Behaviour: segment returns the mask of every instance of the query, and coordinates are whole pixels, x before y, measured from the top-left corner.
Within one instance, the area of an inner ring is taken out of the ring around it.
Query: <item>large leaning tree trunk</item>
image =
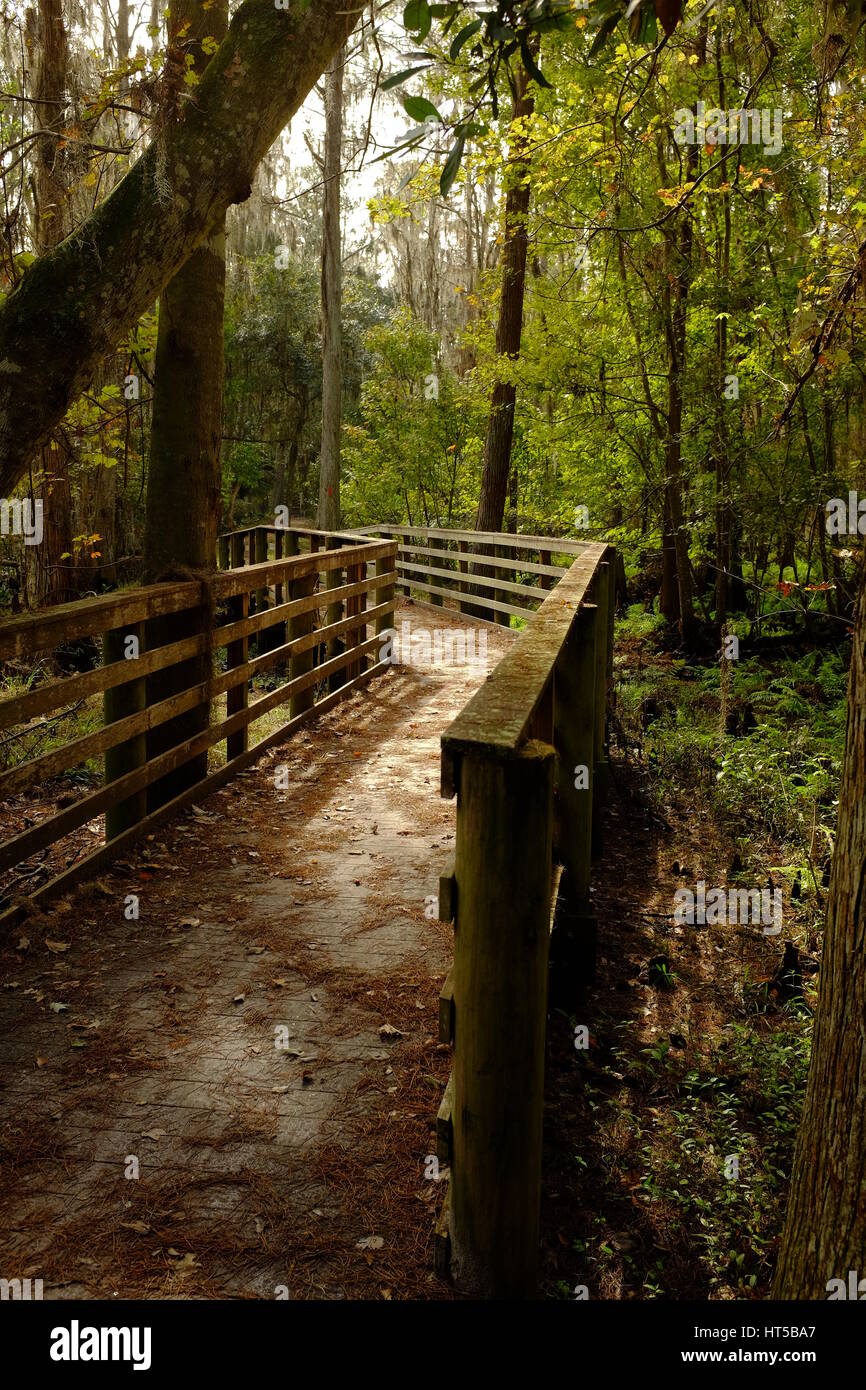
[[[66,108],[70,58],[61,0],[39,0],[35,12],[31,11],[31,32],[36,50],[35,100],[40,132],[33,146],[34,241],[37,254],[44,254],[60,243],[72,228],[69,195],[70,170],[64,130],[69,120]],[[47,439],[39,452],[38,466],[34,468],[34,489],[44,504],[44,543],[24,555],[28,565],[28,600],[36,606],[63,602],[75,596],[72,509],[68,455],[55,437]]]
[[[505,230],[499,312],[496,335],[496,354],[502,359],[513,360],[520,356],[528,237],[527,218],[530,201],[530,166],[524,122],[534,112],[534,97],[527,92],[529,78],[522,64],[517,64],[512,114],[513,133],[510,157],[506,173]],[[516,387],[504,372],[492,390],[485,445],[481,490],[476,520],[476,531],[501,531],[507,495],[513,435]]]
[[[830,1280],[841,1279],[847,1291],[851,1271],[856,1271],[858,1280],[866,1278],[866,569],[864,565],[855,625],[848,693],[847,729],[835,846],[825,928],[818,1004],[804,1107],[795,1150],[790,1197],[772,1296],[784,1299],[827,1299]]]
[[[183,102],[184,119],[165,123],[134,168],[71,236],[32,266],[0,309],[0,495],[8,495],[27,469],[28,463],[86,385],[97,363],[153,304],[166,284],[224,216],[229,205],[247,199],[257,164],[344,43],[364,8],[353,0],[315,0],[278,10],[272,0],[245,0],[235,12],[228,31],[190,99]]]
[[[214,568],[221,498],[221,461],[225,263],[225,221],[221,218],[160,294],[145,532],[145,581],[207,573]],[[221,41],[227,30],[227,0],[218,0],[205,10],[201,0],[175,0],[170,13],[169,45],[186,25],[186,52],[192,54],[196,73],[204,71],[208,61],[202,43],[208,36]],[[211,657],[206,653],[151,675],[146,682],[148,707],[209,677]],[[190,740],[208,726],[209,705],[203,704],[151,729],[147,736],[148,759]],[[210,622],[209,612],[203,607],[149,621],[147,631],[148,650],[194,635]],[[207,774],[206,751],[156,782],[148,791],[148,809],[156,809]]]
[[[325,78],[325,132],[323,174],[324,185],[321,272],[321,313],[323,360],[322,397],[322,431],[319,481],[318,527],[336,531],[340,525],[340,471],[342,380],[341,333],[342,270],[341,247],[341,174],[343,107],[343,78],[346,55],[344,49],[334,57]]]

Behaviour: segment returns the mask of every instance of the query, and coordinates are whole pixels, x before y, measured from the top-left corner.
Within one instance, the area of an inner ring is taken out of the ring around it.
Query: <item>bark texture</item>
[[[321,278],[321,314],[323,349],[322,406],[322,432],[319,481],[318,527],[335,531],[340,525],[340,470],[342,386],[341,319],[342,268],[341,255],[341,188],[340,183],[342,146],[344,50],[333,59],[325,78],[325,136],[323,169],[324,189]]]
[[[207,242],[197,248],[160,294],[145,540],[145,580],[153,583],[170,575],[215,569],[217,535],[221,502],[221,461],[225,263],[224,223],[215,225]],[[208,36],[221,40],[227,30],[227,0],[220,0],[206,11],[199,0],[179,0],[170,11],[170,39],[184,24],[198,72],[208,63],[200,42]],[[147,681],[147,700],[151,705],[209,677],[212,658],[207,654],[154,674]],[[209,706],[204,704],[152,730],[148,735],[148,756],[152,759],[173,746],[187,742],[208,726]],[[197,633],[211,617],[204,608],[171,615],[148,623],[147,644],[150,649]],[[153,810],[207,774],[207,753],[182,765],[149,789],[148,806]]]
[[[866,582],[861,582],[849,681],[846,744],[820,976],[820,988],[808,1081],[793,1165],[790,1197],[772,1296],[783,1299],[827,1299],[829,1281],[839,1279],[847,1286],[851,1271],[866,1280]]]
[[[505,233],[499,315],[497,324],[496,351],[501,358],[516,359],[520,354],[528,237],[527,218],[530,200],[530,167],[523,128],[518,124],[515,130],[509,164],[505,209]],[[475,530],[501,531],[507,495],[513,434],[516,386],[504,376],[495,383],[492,394],[485,445],[481,490]],[[521,64],[517,72],[512,117],[512,122],[522,122],[534,112],[534,97],[527,92],[529,78]]]
[[[243,0],[192,98],[177,92],[178,116],[165,122],[145,154],[111,194],[75,232],[31,267],[0,310],[0,495],[9,495],[32,457],[85,386],[99,360],[154,302],[164,287],[224,215],[228,206],[248,198],[257,164],[318,79],[361,16],[353,0],[311,0],[308,8],[276,9],[273,0]]]

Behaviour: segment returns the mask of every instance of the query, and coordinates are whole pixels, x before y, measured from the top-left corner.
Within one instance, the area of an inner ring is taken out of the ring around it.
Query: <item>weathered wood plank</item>
[[[517,753],[551,679],[563,645],[580,606],[586,599],[595,570],[607,547],[599,543],[588,546],[534,615],[530,623],[442,737],[442,745],[452,758],[460,752],[486,750],[500,755],[513,756]]]
[[[472,575],[472,586],[478,586],[486,589],[528,595],[540,603],[545,596],[539,585],[488,577],[481,575]],[[398,554],[397,567],[399,572],[411,572],[426,575],[432,578],[444,578],[453,580],[453,588],[449,591],[456,596],[459,592],[459,576],[457,571],[451,571],[432,566],[405,561]],[[565,568],[559,571],[560,579],[568,572]]]
[[[521,558],[511,559],[486,554],[483,558],[483,563],[497,569],[515,570],[543,577],[561,579],[567,571],[568,565],[554,566],[548,562],[543,564],[527,561]],[[447,570],[446,573],[458,581],[461,573],[468,572],[468,560],[464,560],[462,556],[470,556],[467,542],[458,542],[458,545],[465,548],[451,551],[440,549],[433,551],[426,547],[405,544],[401,542],[398,551],[398,560],[409,554],[442,560],[453,558],[457,568]],[[553,586],[549,585],[541,585],[548,589]]]
[[[390,523],[370,528],[381,534],[407,536],[437,537],[463,540],[472,543],[505,543],[516,546],[521,549],[538,550],[542,547],[554,554],[580,556],[593,542],[582,542],[548,536],[538,536],[525,533],[484,532],[447,528],[427,528],[395,525]]]

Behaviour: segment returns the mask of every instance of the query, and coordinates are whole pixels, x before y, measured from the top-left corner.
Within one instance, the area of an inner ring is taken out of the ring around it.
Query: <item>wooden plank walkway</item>
[[[0,1021],[5,1051],[0,1108],[0,1275],[43,1278],[45,1297],[440,1297],[448,1290],[432,1276],[432,1230],[444,1186],[425,1179],[426,1156],[435,1152],[435,1116],[451,1057],[437,1037],[437,997],[450,960],[451,929],[434,920],[438,877],[454,846],[454,803],[439,800],[439,737],[484,677],[476,666],[395,667],[145,842],[123,862],[11,934],[0,960]],[[473,625],[450,611],[401,603],[396,620],[429,631]],[[490,669],[515,635],[485,623]],[[126,918],[132,893],[139,898],[139,919]]]

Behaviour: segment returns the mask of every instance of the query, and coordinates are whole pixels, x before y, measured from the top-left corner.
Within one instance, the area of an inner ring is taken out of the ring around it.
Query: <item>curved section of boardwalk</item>
[[[0,1102],[0,1218],[3,1277],[43,1278],[45,1297],[437,1297],[448,1292],[432,1275],[432,1230],[443,1189],[429,1178],[437,1109],[451,1054],[437,1039],[437,996],[450,959],[450,930],[434,919],[439,875],[454,847],[454,805],[439,798],[439,737],[485,675],[477,666],[440,664],[394,668],[148,840],[105,875],[13,933],[4,948],[0,1007],[6,1059]],[[418,631],[471,626],[452,612],[402,604],[396,618]],[[515,635],[484,623],[490,669]]]

